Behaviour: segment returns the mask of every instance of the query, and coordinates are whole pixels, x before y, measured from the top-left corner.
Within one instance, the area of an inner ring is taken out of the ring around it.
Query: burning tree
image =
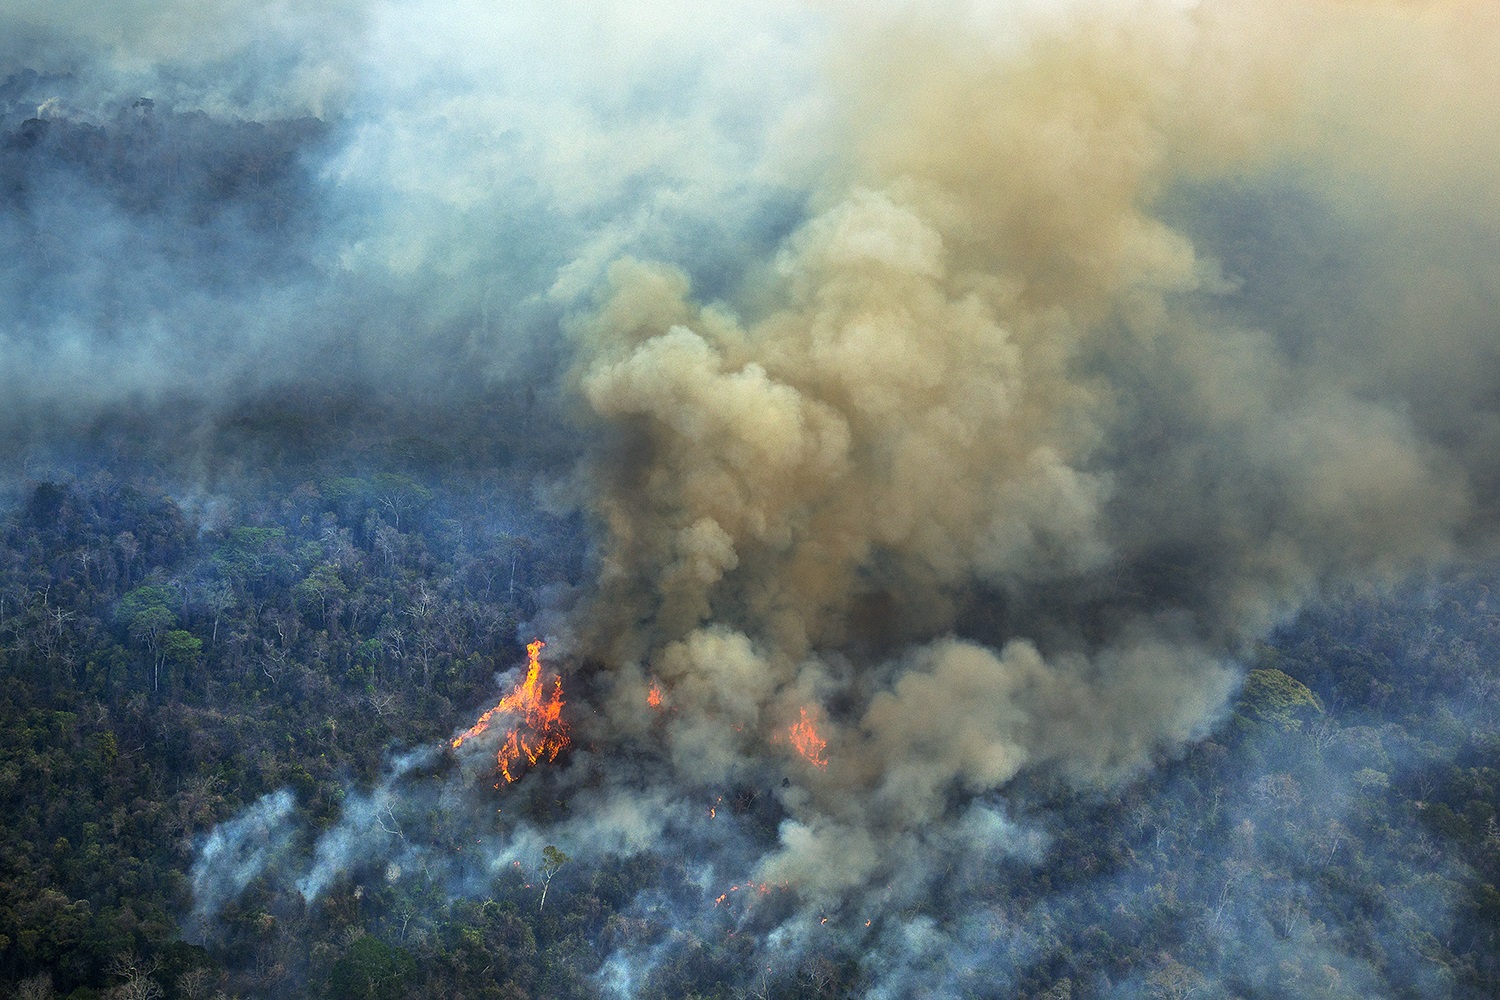
[[[525,679],[493,708],[485,712],[471,728],[452,740],[451,746],[456,749],[468,740],[486,732],[496,714],[519,716],[517,724],[507,731],[497,751],[497,761],[500,772],[506,783],[514,782],[519,776],[520,761],[524,758],[528,765],[543,759],[553,762],[570,743],[569,726],[560,716],[564,704],[561,677],[557,677],[549,693],[541,681],[540,651],[546,644],[539,639],[527,645],[528,667]]]

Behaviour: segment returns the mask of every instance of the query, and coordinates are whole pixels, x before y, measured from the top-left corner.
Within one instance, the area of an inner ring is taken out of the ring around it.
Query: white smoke
[[[223,907],[241,894],[250,883],[284,858],[292,840],[293,827],[288,823],[295,803],[291,793],[284,789],[262,797],[236,817],[215,827],[200,849],[190,874],[194,904],[188,926],[202,928],[212,923]]]

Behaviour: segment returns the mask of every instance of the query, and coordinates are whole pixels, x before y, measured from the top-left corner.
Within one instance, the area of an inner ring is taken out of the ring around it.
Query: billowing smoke
[[[1016,49],[945,26],[900,23],[855,49],[840,174],[815,189],[816,213],[750,274],[736,301],[698,301],[680,270],[626,259],[613,266],[595,307],[576,321],[571,387],[603,429],[579,487],[603,526],[599,595],[579,616],[584,651],[618,671],[608,710],[614,732],[645,732],[647,685],[660,684],[671,712],[649,732],[679,773],[704,783],[790,779],[777,793],[789,816],[758,877],[792,886],[819,906],[889,881],[910,843],[1031,768],[1083,785],[1113,782],[1207,730],[1235,687],[1235,654],[1326,584],[1389,578],[1491,536],[1483,489],[1495,476],[1480,396],[1494,366],[1470,366],[1450,392],[1417,363],[1416,341],[1488,360],[1494,331],[1477,306],[1496,290],[1482,259],[1381,241],[1327,267],[1356,301],[1313,300],[1292,316],[1251,313],[1256,278],[1215,254],[1213,227],[1227,211],[1256,211],[1285,183],[1325,199],[1298,225],[1418,229],[1469,193],[1465,149],[1494,123],[1494,112],[1464,97],[1432,113],[1398,103],[1374,122],[1353,114],[1386,58],[1465,78],[1455,95],[1482,90],[1492,69],[1449,48],[1452,32],[1495,27],[1473,11],[1335,5],[1285,14],[1276,30],[1232,4],[1185,11],[1091,12]],[[802,718],[814,719],[827,759],[804,760],[789,735]],[[1402,288],[1406,321],[1369,315],[1373,289]],[[1436,279],[1475,299],[1474,312],[1424,299]],[[1432,136],[1426,149],[1390,134],[1404,125]]]
[[[585,859],[691,845],[711,886],[731,877],[777,888],[767,947],[796,952],[799,931],[830,913],[914,912],[978,857],[1036,858],[1046,839],[1008,815],[1005,789],[1020,776],[1107,788],[1209,731],[1237,687],[1239,655],[1311,597],[1345,581],[1383,581],[1493,544],[1497,477],[1496,351],[1500,16],[1468,3],[1223,3],[942,8],[937,11],[775,5],[757,16],[683,2],[661,21],[567,4],[445,14],[374,3],[297,58],[296,88],[248,87],[241,115],[277,100],[290,220],[194,216],[188,194],[168,193],[180,228],[155,232],[120,193],[106,206],[77,202],[60,167],[12,243],[69,233],[45,261],[75,303],[19,312],[0,335],[13,424],[32,433],[55,410],[90,428],[118,409],[204,408],[213,450],[224,412],[271,398],[322,425],[361,418],[344,398],[369,394],[441,438],[526,378],[584,433],[545,474],[550,501],[584,511],[596,533],[584,595],[541,619],[575,679],[578,749],[566,774],[534,778],[573,803],[569,819],[484,841],[492,868],[551,838]],[[319,843],[299,884],[310,898],[355,853],[396,852],[399,803],[446,794],[401,770]],[[880,926],[872,973],[896,996],[909,966],[964,949],[973,921],[938,929],[927,915]],[[184,271],[174,249],[181,235],[262,254],[253,277]],[[701,801],[752,793],[776,834],[699,832]],[[201,96],[219,61],[185,70],[173,100],[222,115],[231,95]],[[148,237],[132,288],[105,279],[102,259]],[[218,893],[245,884],[206,853],[194,882]],[[651,956],[619,954],[605,978],[627,993]],[[108,72],[136,86],[142,69],[122,57]],[[511,411],[485,433],[520,436]],[[25,85],[28,101],[63,76]]]

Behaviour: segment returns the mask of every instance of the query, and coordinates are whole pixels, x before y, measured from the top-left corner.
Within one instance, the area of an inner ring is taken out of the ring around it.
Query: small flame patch
[[[742,885],[733,885],[726,892],[719,895],[714,901],[714,906],[718,907],[728,899],[734,893],[740,892],[741,890],[752,891],[761,896],[768,895],[775,888],[781,888],[785,886],[775,886],[771,883],[765,882],[758,883],[753,881],[748,881]]]

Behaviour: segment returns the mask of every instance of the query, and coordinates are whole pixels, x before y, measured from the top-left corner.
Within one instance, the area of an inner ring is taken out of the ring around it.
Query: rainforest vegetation
[[[0,4],[0,996],[39,1000],[738,1000],[751,997],[1020,1000],[1491,1000],[1500,995],[1500,423],[1496,407],[1500,130],[1494,4],[1292,3],[805,4],[424,3],[255,3]],[[522,677],[549,735],[545,754],[487,722]]]
[[[403,471],[323,476],[215,503],[175,496],[156,480],[99,470],[86,477],[31,483],[3,518],[0,572],[0,978],[22,997],[583,997],[600,995],[600,966],[623,943],[666,946],[641,996],[732,996],[749,951],[727,911],[722,936],[682,939],[668,911],[642,912],[636,897],[694,898],[683,858],[654,854],[595,869],[563,864],[542,907],[547,857],[498,874],[484,894],[453,898],[421,873],[354,869],[313,904],[252,882],[206,935],[187,933],[193,857],[212,828],[264,795],[286,787],[313,828],[334,824],[350,789],[370,787],[391,752],[447,738],[493,695],[495,672],[524,659],[517,627],[579,573],[583,549],[576,523],[536,513],[501,518],[525,483],[501,479],[457,488]],[[1249,655],[1243,693],[1212,735],[1115,794],[1084,796],[1030,778],[1010,792],[1022,815],[1034,811],[1050,840],[1036,863],[1005,859],[962,884],[993,916],[993,949],[1016,936],[1014,995],[1041,998],[1111,996],[1124,987],[1161,997],[1205,996],[1202,969],[1226,969],[1236,997],[1492,996],[1500,984],[1495,934],[1500,930],[1500,714],[1496,710],[1500,620],[1487,575],[1413,581],[1389,591],[1350,593],[1306,612]],[[866,984],[858,955],[834,944],[750,979],[769,996],[858,996]],[[429,815],[405,820],[441,840],[443,819]]]

